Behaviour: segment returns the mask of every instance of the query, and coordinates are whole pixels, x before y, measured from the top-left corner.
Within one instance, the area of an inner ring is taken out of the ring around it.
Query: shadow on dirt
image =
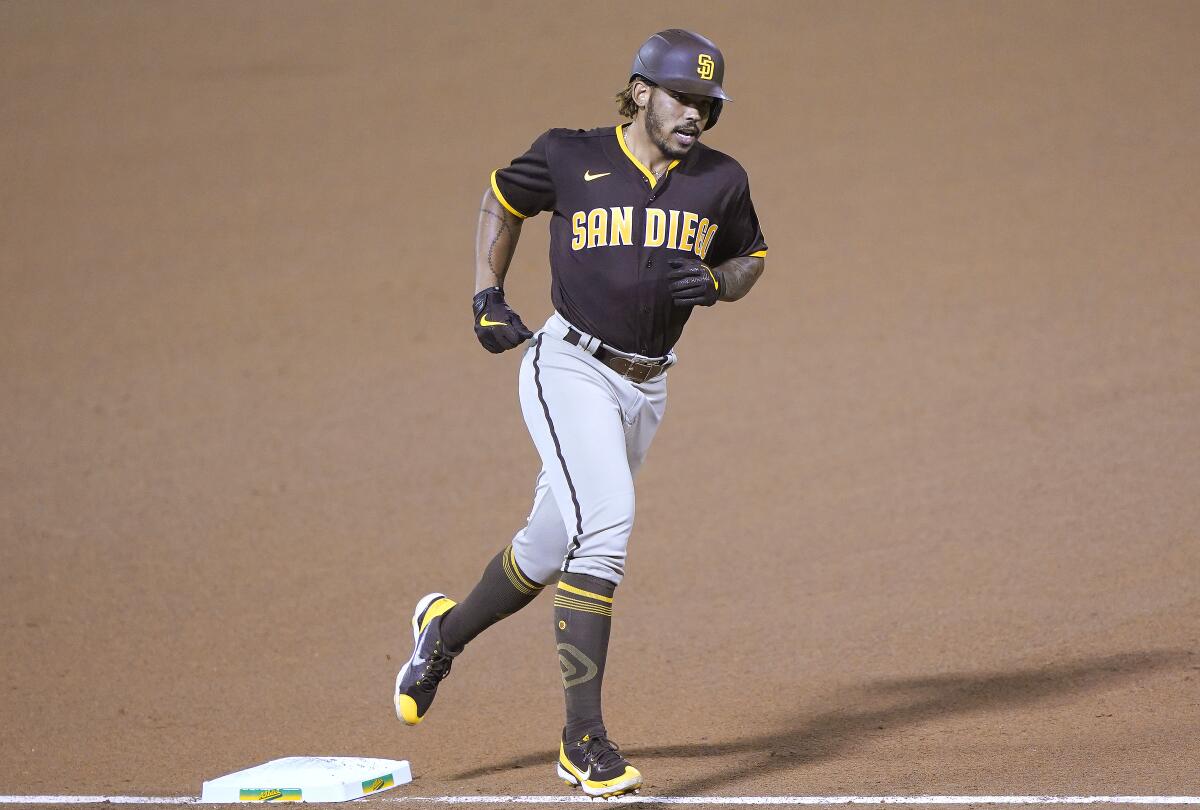
[[[836,708],[816,714],[802,713],[791,729],[725,741],[719,739],[676,745],[623,748],[623,752],[636,764],[639,759],[664,758],[718,758],[741,754],[743,759],[727,768],[707,767],[703,777],[670,786],[672,795],[698,795],[746,775],[745,754],[759,754],[752,767],[756,777],[784,773],[810,763],[835,758],[858,748],[881,729],[891,730],[949,716],[1000,711],[1056,698],[1111,687],[1155,671],[1179,667],[1194,660],[1187,650],[1161,650],[1098,657],[1002,672],[956,673],[914,678],[881,680],[863,685],[836,702]],[[465,780],[508,769],[544,765],[548,755],[542,751],[449,776],[450,780]],[[644,803],[654,804],[652,796]]]

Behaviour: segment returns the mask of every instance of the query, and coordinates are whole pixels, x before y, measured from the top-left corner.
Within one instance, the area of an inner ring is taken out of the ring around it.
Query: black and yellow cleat
[[[586,735],[580,740],[571,743],[561,742],[557,773],[568,784],[580,787],[588,796],[610,798],[639,790],[643,782],[641,773],[618,753],[618,746],[602,735]]]
[[[409,660],[399,672],[396,678],[394,700],[397,717],[409,725],[416,725],[421,722],[433,701],[439,684],[450,672],[453,658],[461,650],[449,651],[444,649],[440,635],[441,618],[457,603],[440,593],[433,593],[425,596],[418,602],[412,618],[414,650]]]

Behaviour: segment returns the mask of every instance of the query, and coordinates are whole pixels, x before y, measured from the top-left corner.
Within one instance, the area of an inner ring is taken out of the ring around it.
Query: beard
[[[655,103],[655,96],[651,95],[646,110],[646,130],[651,140],[663,154],[673,159],[680,159],[686,156],[694,144],[683,145],[676,142],[672,136],[675,131],[693,131],[691,125],[682,125],[678,127],[670,127],[660,114]],[[694,130],[697,141],[701,132],[697,126]]]

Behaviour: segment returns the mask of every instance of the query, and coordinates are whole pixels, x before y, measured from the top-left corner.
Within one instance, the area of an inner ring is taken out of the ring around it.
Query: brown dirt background
[[[766,276],[746,301],[699,313],[681,344],[668,417],[643,474],[629,577],[620,591],[606,691],[608,724],[657,794],[1200,793],[1200,158],[1200,4],[1193,2],[781,2],[679,7],[534,3],[34,2],[0,4],[0,649],[0,793],[197,794],[201,780],[279,756],[307,753],[410,758],[417,778],[405,795],[566,792],[550,768],[562,708],[546,598],[473,644],[420,729],[402,728],[389,706],[392,678],[409,645],[405,621],[415,599],[435,587],[461,596],[525,516],[537,462],[516,405],[516,352],[496,359],[478,348],[468,323],[474,222],[487,174],[548,127],[616,123],[610,100],[644,36],[672,24],[699,29],[723,45],[733,103],[706,140],[746,165],[771,249]],[[531,325],[549,314],[545,218],[528,224],[510,280],[510,298]]]

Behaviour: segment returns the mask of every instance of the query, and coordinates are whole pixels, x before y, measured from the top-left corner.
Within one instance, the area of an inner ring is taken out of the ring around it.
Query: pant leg
[[[626,549],[633,522],[635,499],[621,392],[594,358],[544,332],[538,334],[523,360],[519,386],[523,415],[543,464],[543,469],[568,538],[561,570],[586,574],[619,584],[624,572]]]
[[[514,556],[523,573],[542,585],[555,581],[561,572],[571,537],[551,486],[549,473],[544,466],[536,479],[532,507],[525,526],[517,532],[512,541]],[[665,379],[639,386],[637,391],[630,391],[623,409],[626,457],[632,474],[637,474],[664,414],[666,397]]]
[[[546,471],[543,467],[536,481],[532,508],[525,526],[515,534],[512,543],[514,556],[522,572],[537,582],[544,585],[557,580],[570,538],[567,532]]]

